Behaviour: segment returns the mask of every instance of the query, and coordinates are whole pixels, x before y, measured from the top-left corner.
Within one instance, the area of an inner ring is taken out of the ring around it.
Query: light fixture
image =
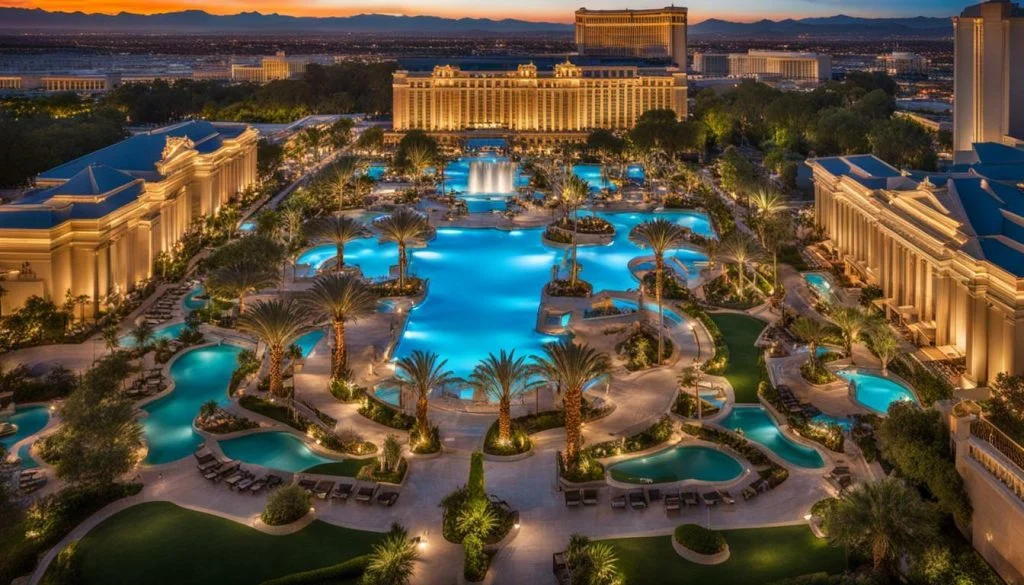
[[[804,518],[805,521],[809,521],[812,519],[813,515],[811,514],[805,514],[803,518]]]

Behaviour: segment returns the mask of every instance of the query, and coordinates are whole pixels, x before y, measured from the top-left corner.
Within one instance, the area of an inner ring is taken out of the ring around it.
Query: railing
[[[983,442],[985,447],[976,443],[968,445],[969,455],[992,475],[1002,483],[1024,503],[1024,448],[990,422],[981,417],[971,422],[970,431],[971,436]]]
[[[990,422],[984,418],[979,418],[971,422],[970,431],[971,435],[989,444],[1016,466],[1019,473],[1024,477],[1024,448]]]

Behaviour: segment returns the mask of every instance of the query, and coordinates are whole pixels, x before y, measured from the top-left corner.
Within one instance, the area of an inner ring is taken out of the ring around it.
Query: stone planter
[[[498,462],[512,462],[521,461],[534,455],[532,445],[531,449],[523,453],[505,456],[485,453],[484,451],[483,456],[484,460]]]
[[[313,522],[316,518],[316,510],[312,508],[306,515],[292,523],[278,526],[272,526],[265,524],[258,515],[253,523],[253,528],[267,534],[276,535],[285,535],[294,533],[301,530]]]
[[[515,540],[521,530],[514,524],[507,534],[498,542],[491,544],[484,544],[484,552],[497,552]]]
[[[717,565],[723,563],[729,559],[730,551],[728,544],[726,544],[723,550],[717,553],[709,555],[698,553],[687,548],[676,540],[675,535],[669,535],[674,549],[677,554],[684,559],[697,564],[706,565]]]

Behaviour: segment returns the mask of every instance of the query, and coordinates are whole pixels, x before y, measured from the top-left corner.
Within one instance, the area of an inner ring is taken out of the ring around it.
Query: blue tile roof
[[[1024,151],[1001,144],[988,142],[989,143],[977,143],[973,144],[973,149],[981,164],[990,164],[994,165],[1009,164],[1024,164]]]
[[[1024,255],[1015,248],[997,239],[991,238],[984,238],[979,240],[986,259],[994,263],[1017,277],[1024,277]]]

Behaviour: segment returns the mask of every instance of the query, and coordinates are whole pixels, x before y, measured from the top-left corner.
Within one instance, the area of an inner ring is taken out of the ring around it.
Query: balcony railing
[[[970,457],[976,461],[1020,499],[1024,503],[1024,448],[990,422],[983,418],[979,418],[971,422],[970,432],[973,437],[983,442],[985,447],[976,443],[968,445]]]
[[[1024,476],[1024,448],[1001,430],[984,418],[979,418],[971,422],[970,431],[971,435],[989,444],[1016,466],[1018,473]]]

